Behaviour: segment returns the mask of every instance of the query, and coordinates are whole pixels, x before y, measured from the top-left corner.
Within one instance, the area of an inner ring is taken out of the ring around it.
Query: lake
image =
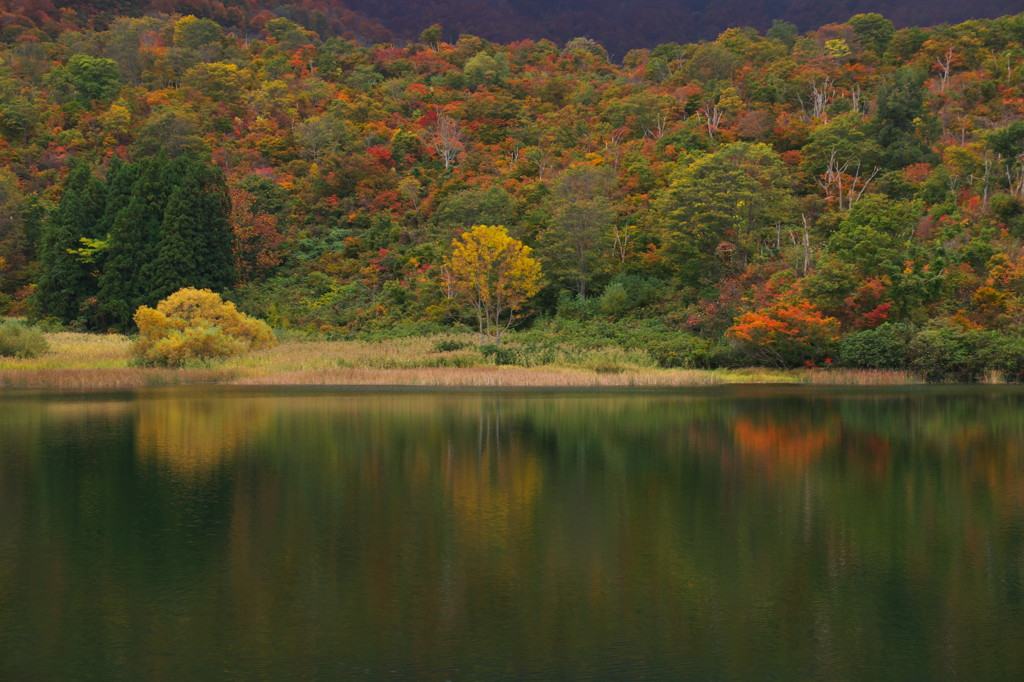
[[[0,396],[0,680],[510,679],[879,680],[1024,680],[1024,391],[1004,386],[837,390],[752,386],[665,392],[452,391],[183,388],[73,395],[10,393]]]

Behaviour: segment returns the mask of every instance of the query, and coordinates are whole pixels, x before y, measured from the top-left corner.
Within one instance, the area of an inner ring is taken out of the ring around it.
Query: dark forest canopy
[[[668,343],[664,363],[731,362],[729,353],[781,365],[822,362],[843,345],[865,365],[887,361],[907,343],[976,344],[992,330],[1014,339],[1024,323],[1024,14],[933,28],[898,28],[879,14],[863,14],[804,33],[779,22],[765,32],[730,28],[711,41],[632,50],[617,64],[595,40],[493,42],[467,34],[450,43],[445,28],[428,29],[407,46],[330,36],[284,16],[265,15],[243,31],[194,15],[108,16],[94,25],[44,2],[25,12],[0,15],[0,309],[93,329],[124,328],[135,305],[151,303],[179,285],[211,286],[273,324],[335,335],[414,324],[442,326],[463,320],[444,284],[443,265],[454,238],[474,224],[501,225],[532,248],[544,271],[543,289],[528,305],[530,323],[598,324],[621,330],[653,329]]]
[[[442,0],[411,2],[404,0],[290,0],[274,3],[256,0],[3,0],[0,4],[16,14],[67,18],[68,12],[101,29],[115,16],[135,16],[155,12],[190,14],[213,19],[229,30],[245,34],[258,31],[269,18],[285,17],[326,37],[348,37],[370,42],[415,40],[423,29],[438,22],[445,28],[443,38],[454,42],[460,34],[473,34],[498,42],[546,38],[561,44],[581,35],[599,41],[617,61],[634,48],[651,48],[662,43],[710,40],[729,27],[749,26],[764,32],[776,21],[791,23],[801,32],[831,23],[841,23],[854,14],[882,12],[898,27],[925,26],[994,17],[1021,11],[1020,0],[930,0],[850,0],[839,4],[812,0],[654,0],[488,0]]]
[[[1022,10],[1020,0],[929,0],[852,0],[840,3],[815,0],[635,0],[628,2],[617,0],[440,0],[432,2],[409,2],[405,0],[346,0],[347,7],[378,19],[397,35],[414,36],[424,26],[439,22],[449,30],[452,39],[463,33],[480,35],[496,41],[509,42],[526,38],[548,38],[560,43],[581,35],[597,40],[618,58],[633,48],[649,48],[664,42],[686,42],[713,38],[728,27],[751,26],[763,32],[776,20],[794,23],[801,32],[833,22],[842,22],[854,14],[882,12],[898,26],[920,26],[960,22],[970,19],[994,17]]]

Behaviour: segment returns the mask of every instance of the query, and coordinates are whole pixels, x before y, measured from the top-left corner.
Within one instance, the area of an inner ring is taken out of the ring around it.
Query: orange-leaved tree
[[[503,226],[476,225],[452,242],[453,252],[445,261],[444,283],[446,294],[471,306],[476,313],[481,342],[488,340],[497,344],[503,334],[518,320],[524,303],[540,290],[541,270],[539,262],[530,255],[532,249],[508,234]]]
[[[780,303],[741,315],[726,332],[739,351],[757,361],[780,367],[792,367],[807,363],[813,364],[829,356],[838,340],[839,324],[835,318],[825,316],[806,300],[793,303]]]

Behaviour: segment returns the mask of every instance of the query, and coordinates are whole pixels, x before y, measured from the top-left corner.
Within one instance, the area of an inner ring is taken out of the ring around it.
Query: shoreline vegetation
[[[661,388],[713,386],[728,384],[782,384],[870,386],[925,384],[923,377],[910,371],[831,368],[772,369],[768,368],[706,369],[659,368],[644,352],[607,347],[552,354],[530,366],[499,364],[503,359],[476,345],[476,335],[468,333],[381,340],[283,340],[280,345],[226,360],[177,368],[144,368],[131,366],[130,354],[131,339],[125,335],[58,332],[45,334],[50,351],[33,358],[0,358],[0,390],[114,390],[181,385],[316,386],[501,387],[638,387]],[[999,376],[992,374],[985,383],[999,383]],[[516,351],[515,340],[501,350]]]

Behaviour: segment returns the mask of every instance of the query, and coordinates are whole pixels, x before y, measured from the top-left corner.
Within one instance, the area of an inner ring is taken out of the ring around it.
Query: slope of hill
[[[528,311],[566,336],[613,333],[617,344],[642,349],[664,365],[727,364],[738,360],[790,365],[821,361],[853,338],[845,358],[863,364],[891,362],[909,347],[941,369],[970,356],[969,347],[1007,358],[1003,371],[1024,374],[1024,14],[941,27],[897,29],[880,15],[861,15],[805,33],[731,28],[710,42],[635,50],[617,64],[592,40],[492,42],[470,35],[398,46],[323,37],[282,16],[245,14],[244,30],[193,16],[157,13],[135,18],[95,16],[94,22],[42,5],[0,15],[0,310],[51,318],[85,329],[129,328],[132,311],[201,274],[196,252],[220,264],[204,281],[227,291],[242,308],[282,326],[335,335],[414,324],[440,326],[467,319],[453,298],[446,261],[455,238],[475,224],[501,225],[534,250],[545,278]]]

